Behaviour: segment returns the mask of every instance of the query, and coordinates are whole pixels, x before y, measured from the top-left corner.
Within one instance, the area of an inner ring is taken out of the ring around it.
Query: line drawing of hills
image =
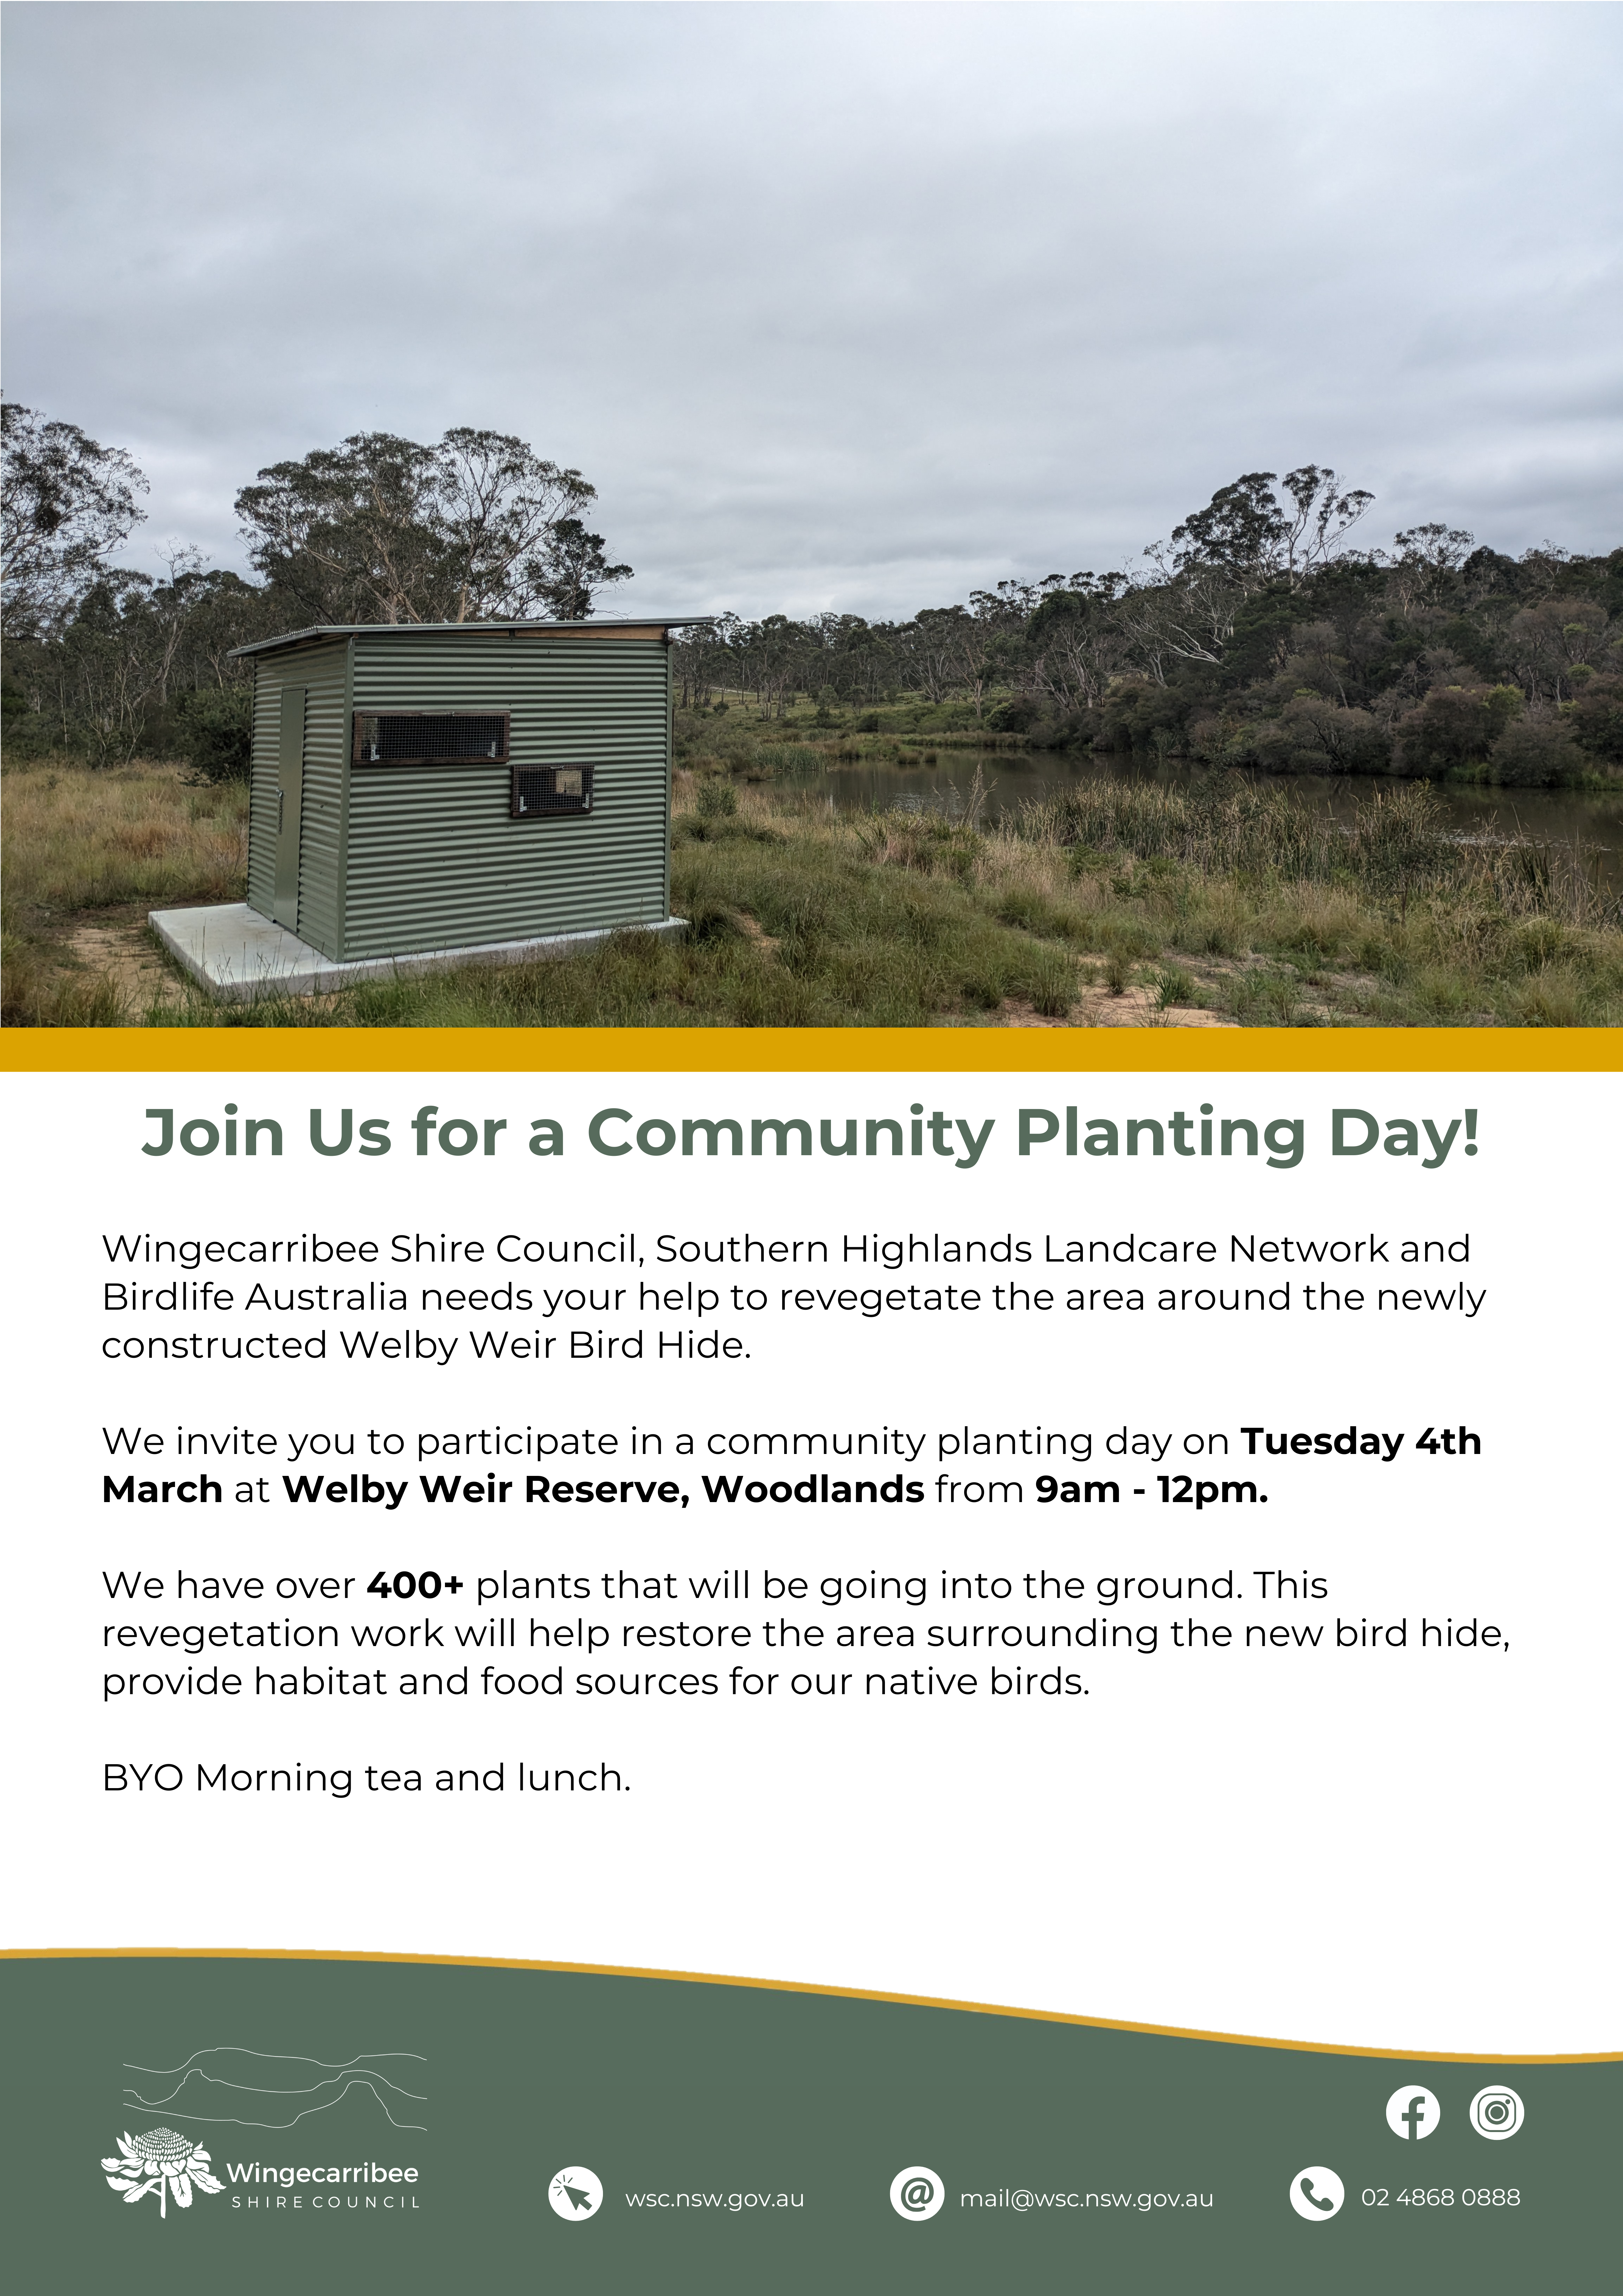
[[[122,2092],[126,2103],[149,2111],[164,2110],[171,2119],[217,2125],[283,2130],[313,2115],[331,2112],[357,2087],[371,2096],[392,2128],[426,2133],[426,2125],[395,2117],[389,2102],[426,2103],[426,2095],[406,2087],[380,2069],[382,2062],[427,2063],[419,2052],[367,2052],[338,2062],[286,2054],[260,2052],[226,2044],[194,2051],[180,2066],[160,2069],[126,2063],[124,2070],[148,2076],[148,2081],[178,2079],[176,2087],[164,2095],[148,2095],[127,2085]],[[275,2112],[276,2117],[258,2119],[218,2108],[259,2099],[261,2112]],[[217,2070],[205,2070],[199,2060],[222,2060]],[[327,2077],[312,2082],[300,2079],[312,2070]]]

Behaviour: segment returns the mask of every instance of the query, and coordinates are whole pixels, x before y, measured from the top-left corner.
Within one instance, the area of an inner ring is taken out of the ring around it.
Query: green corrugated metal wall
[[[332,957],[358,958],[660,921],[669,914],[669,649],[661,638],[599,634],[429,630],[371,633],[258,657],[249,901],[268,915],[275,863],[277,725],[282,685],[307,684],[305,818],[300,860],[299,935]],[[372,767],[349,765],[350,710],[511,711],[511,758],[521,765],[589,765],[594,768],[593,811],[513,822],[509,816],[511,765],[490,763]]]
[[[346,701],[348,653],[346,641],[313,641],[257,660],[250,807],[249,905],[265,915],[273,915],[278,816],[277,798],[282,689],[287,685],[307,687],[298,931],[329,957],[340,955],[341,914],[340,861],[348,741]]]
[[[510,767],[500,764],[352,768],[346,955],[357,957],[661,920],[668,912],[668,648],[659,638],[484,632],[357,637],[354,709],[510,709],[512,757],[520,764],[590,765],[595,769],[592,813],[514,822],[509,818]]]

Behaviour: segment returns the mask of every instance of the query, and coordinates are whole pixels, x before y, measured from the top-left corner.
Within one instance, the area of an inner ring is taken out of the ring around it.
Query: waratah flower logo
[[[179,2207],[191,2207],[193,2185],[209,2194],[222,2191],[222,2182],[209,2171],[209,2152],[194,2145],[191,2138],[163,2126],[133,2138],[127,2133],[119,2138],[120,2158],[103,2158],[102,2164],[111,2188],[123,2193],[127,2203],[134,2203],[155,2190],[159,2194],[161,2217],[167,2217],[167,2201],[171,2189]]]

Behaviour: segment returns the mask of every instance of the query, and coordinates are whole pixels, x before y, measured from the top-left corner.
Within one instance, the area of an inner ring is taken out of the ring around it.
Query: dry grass
[[[74,945],[86,911],[102,914],[127,906],[135,918],[155,905],[242,899],[245,891],[248,791],[242,786],[187,788],[179,766],[143,762],[105,772],[47,759],[7,767],[0,783],[4,814],[0,887],[4,914],[4,1020],[11,1025],[121,1025],[137,1015],[130,964],[100,964],[92,944]]]
[[[50,763],[22,765],[4,774],[4,893],[6,904],[56,914],[125,902],[223,901],[243,898],[247,857],[247,791],[240,785],[187,788],[179,766],[143,763],[103,772]]]
[[[1220,780],[1193,791],[1102,782],[988,830],[934,808],[845,818],[812,786],[733,781],[734,811],[698,801],[716,774],[677,773],[672,899],[693,928],[680,945],[628,933],[581,959],[379,983],[275,1006],[219,1008],[177,980],[159,997],[139,939],[147,905],[242,898],[246,805],[241,790],[187,790],[176,768],[145,765],[103,775],[59,765],[7,774],[8,1020],[30,1025],[208,1025],[1030,1026],[1623,1025],[1623,919],[1617,902],[1557,851],[1463,849],[1440,833],[1422,789],[1375,797],[1349,830],[1318,821],[1291,791]]]

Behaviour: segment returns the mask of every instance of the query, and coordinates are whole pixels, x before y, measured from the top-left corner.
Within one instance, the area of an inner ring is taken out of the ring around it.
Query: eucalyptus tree
[[[1097,575],[1089,570],[1044,583],[1038,603],[1024,625],[1018,653],[1012,645],[1007,652],[1015,681],[1066,710],[1092,709],[1100,704],[1111,679],[1122,667],[1127,650],[1119,606],[1128,586],[1127,575],[1116,571]]]
[[[545,576],[537,593],[554,619],[580,621],[592,616],[596,594],[608,585],[632,578],[634,570],[628,563],[608,564],[603,536],[587,531],[580,519],[570,517],[556,520],[550,534]]]
[[[740,677],[735,656],[744,626],[736,613],[728,611],[708,621],[678,628],[673,639],[674,666],[679,684],[679,699],[684,709],[709,706],[715,693],[740,685]]]
[[[602,537],[587,532],[580,514],[595,498],[595,490],[578,471],[543,459],[516,436],[456,427],[431,447],[387,433],[357,433],[333,447],[267,467],[235,499],[251,563],[301,618],[313,622],[426,622],[526,617],[538,612],[584,619],[602,586],[628,578],[630,567],[607,564]]]
[[[146,478],[126,450],[102,446],[77,426],[10,401],[0,403],[0,544],[4,547],[4,619],[7,638],[45,640],[58,635],[104,571],[107,561],[146,516],[135,497],[149,489]]]
[[[1236,614],[1248,599],[1274,586],[1289,594],[1299,591],[1335,559],[1375,497],[1367,490],[1349,488],[1333,469],[1309,463],[1285,473],[1252,471],[1217,490],[1206,506],[1174,528],[1169,542],[1150,545],[1143,556],[1147,571],[1131,585],[1122,603],[1121,624],[1136,650],[1141,668],[1156,683],[1164,683],[1176,662],[1220,666],[1233,636]]]
[[[814,652],[814,642],[803,626],[779,612],[744,626],[739,636],[736,655],[745,689],[753,692],[765,717],[783,717],[793,694],[803,687]]]
[[[931,703],[939,703],[970,679],[985,634],[977,628],[975,619],[963,604],[919,611],[909,628],[911,662],[915,684]]]
[[[1471,553],[1474,537],[1469,531],[1450,528],[1442,522],[1430,522],[1396,533],[1390,559],[1381,556],[1388,566],[1387,589],[1406,619],[1417,608],[1438,603],[1452,591],[1454,579]]]
[[[877,700],[898,681],[894,624],[874,623],[861,616],[829,611],[810,617],[803,627],[819,651],[813,672],[820,688],[830,688],[847,706]]]
[[[45,650],[39,668],[64,740],[81,746],[94,767],[125,764],[139,751],[148,718],[173,660],[176,635],[176,616],[153,596],[160,586],[143,573],[110,570],[88,589],[58,642]]]
[[[1279,578],[1296,590],[1340,551],[1349,530],[1360,521],[1375,497],[1367,490],[1348,488],[1332,468],[1307,464],[1286,473],[1282,480],[1270,472],[1251,472],[1216,492],[1208,505],[1173,529],[1171,562],[1176,570],[1213,570],[1223,571],[1246,592]]]

